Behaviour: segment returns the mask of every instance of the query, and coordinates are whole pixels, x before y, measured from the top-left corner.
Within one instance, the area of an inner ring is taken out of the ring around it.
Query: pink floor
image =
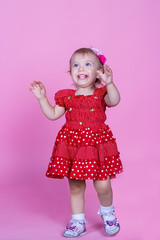
[[[16,187],[6,187],[2,188],[0,202],[1,207],[0,238],[2,240],[57,240],[64,239],[62,235],[65,225],[70,218],[67,180],[58,181],[46,178],[40,185],[28,185]],[[158,174],[158,169],[153,164],[150,170],[151,174],[149,177],[147,171],[143,173],[143,178],[139,181],[135,181],[133,171],[135,167],[133,163],[124,167],[128,170],[117,177],[117,180],[112,180],[112,185],[114,193],[114,204],[121,226],[121,230],[119,234],[111,239],[128,240],[160,240],[159,219],[160,210],[159,207],[159,191],[157,178]],[[87,225],[87,234],[81,236],[81,239],[109,239],[104,233],[103,224],[99,215],[97,215],[98,205],[98,201],[91,181],[87,181],[86,198],[86,217],[88,222]],[[143,164],[141,163],[136,175],[140,178],[140,173]],[[54,191],[54,187],[59,190],[58,195]],[[63,201],[65,197],[67,201]]]

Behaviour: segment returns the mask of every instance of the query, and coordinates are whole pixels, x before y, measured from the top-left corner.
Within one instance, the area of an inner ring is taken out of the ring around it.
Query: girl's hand
[[[38,100],[41,100],[46,97],[46,90],[43,84],[39,81],[37,82],[38,81],[33,81],[33,83],[31,83],[32,88],[29,89],[34,95]]]
[[[111,83],[112,81],[113,83],[113,75],[112,71],[108,65],[104,65],[104,72],[101,68],[101,70],[97,70],[97,72],[101,78],[107,85]]]

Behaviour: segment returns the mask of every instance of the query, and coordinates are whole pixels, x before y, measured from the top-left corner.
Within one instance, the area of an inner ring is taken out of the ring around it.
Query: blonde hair
[[[83,54],[81,55],[90,54],[96,57],[98,64],[98,69],[103,69],[103,65],[100,61],[100,60],[97,55],[92,49],[88,48],[80,48],[76,50],[72,55],[69,62],[69,71],[71,74],[71,65],[72,57],[77,54]],[[101,79],[96,78],[95,84],[98,85],[100,84],[101,86],[102,84],[100,80]]]

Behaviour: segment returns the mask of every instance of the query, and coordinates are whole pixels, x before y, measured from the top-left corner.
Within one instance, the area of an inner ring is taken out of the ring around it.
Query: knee
[[[86,186],[85,182],[84,182],[80,180],[79,181],[77,180],[73,181],[75,180],[72,181],[71,179],[70,184],[70,192],[73,194],[78,194],[82,193],[82,195],[85,191]]]
[[[97,181],[94,182],[94,187],[97,193],[97,194],[101,195],[102,194],[107,194],[111,192],[112,190],[111,186],[110,181],[106,181],[105,179],[105,181],[101,180]]]

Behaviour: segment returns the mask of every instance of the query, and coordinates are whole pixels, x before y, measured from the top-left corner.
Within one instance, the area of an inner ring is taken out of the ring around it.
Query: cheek
[[[71,71],[70,75],[72,79],[75,78],[77,74],[76,75],[76,71]]]
[[[73,68],[70,73],[71,76],[74,75],[75,70],[74,72]]]
[[[92,76],[97,76],[97,71],[92,71]]]
[[[75,74],[76,73],[78,68],[74,68],[71,70],[71,74]]]

